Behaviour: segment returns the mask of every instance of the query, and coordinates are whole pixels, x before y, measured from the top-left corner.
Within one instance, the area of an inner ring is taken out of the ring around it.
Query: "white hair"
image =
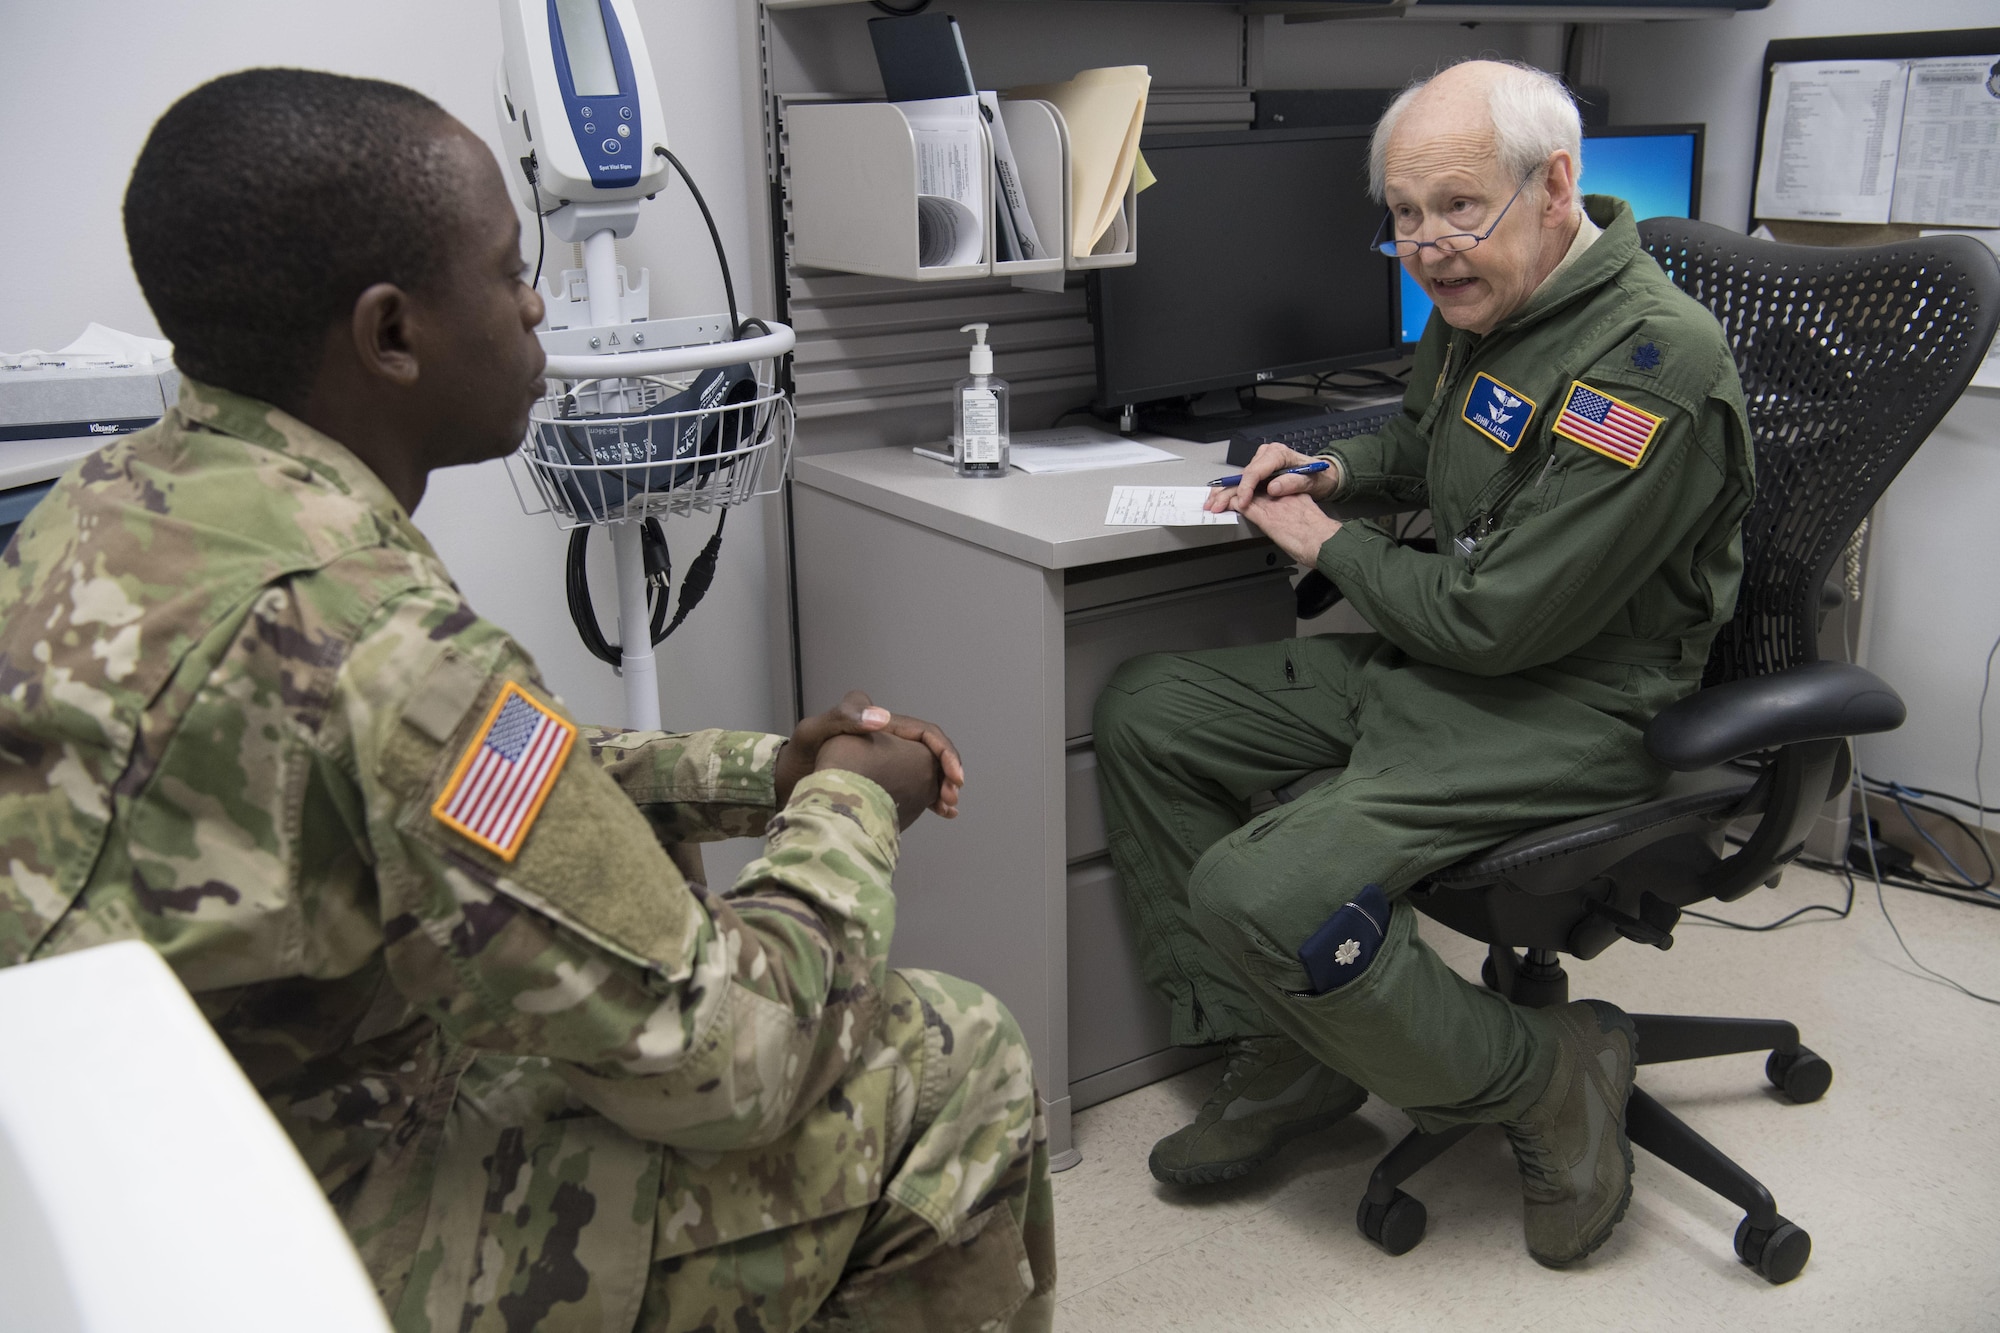
[[[1488,111],[1500,164],[1509,177],[1520,182],[1556,152],[1567,150],[1581,178],[1581,119],[1571,93],[1557,76],[1528,65],[1512,61],[1487,61],[1502,68],[1488,90]],[[1386,148],[1403,113],[1436,75],[1410,83],[1393,99],[1376,126],[1370,146],[1369,183],[1371,196],[1378,202],[1384,200]]]

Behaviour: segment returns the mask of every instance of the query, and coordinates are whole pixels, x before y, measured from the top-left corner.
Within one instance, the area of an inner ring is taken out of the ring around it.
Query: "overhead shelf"
[[[1165,0],[1170,3],[1222,4],[1251,13],[1331,19],[1393,19],[1441,22],[1628,22],[1725,18],[1735,13],[1767,9],[1772,0],[1541,0],[1537,3],[1523,3],[1519,0],[1248,0]],[[867,0],[763,0],[769,10],[783,10],[841,4],[863,4]],[[1123,3],[1127,0],[1066,0],[1070,3]]]
[[[885,102],[793,102],[783,108],[793,264],[802,267],[923,282],[993,277],[1013,278],[1049,290],[1061,290],[1063,271],[1131,265],[1137,259],[1137,194],[1129,184],[1116,224],[1088,255],[1073,254],[1069,134],[1059,109],[1044,100],[1001,101],[1000,105],[1037,232],[1060,247],[1059,255],[1030,261],[995,261],[991,190],[986,193],[979,255],[967,263],[928,265],[920,263],[917,151],[911,126],[899,105]],[[992,181],[992,143],[982,124],[980,168],[986,181]]]

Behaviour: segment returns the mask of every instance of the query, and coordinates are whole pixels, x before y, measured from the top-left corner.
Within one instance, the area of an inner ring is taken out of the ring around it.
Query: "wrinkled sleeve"
[[[1702,527],[1715,505],[1729,503],[1719,448],[1702,439],[1693,413],[1654,399],[1645,405],[1666,419],[1639,466],[1633,469],[1557,437],[1553,442],[1566,474],[1559,502],[1488,537],[1470,562],[1448,551],[1434,554],[1403,547],[1366,525],[1347,524],[1321,545],[1316,564],[1376,630],[1416,660],[1480,675],[1502,675],[1559,660],[1597,636],[1674,549]],[[1726,429],[1722,404],[1711,401],[1699,424],[1719,441]]]
[[[689,733],[664,733],[585,726],[579,738],[602,769],[644,813],[663,842],[695,842],[761,836],[775,808],[775,767],[785,737],[758,732],[711,730]]]
[[[548,1058],[584,1100],[633,1134],[687,1148],[718,1150],[771,1142],[842,1077],[875,1021],[894,921],[889,879],[899,846],[893,803],[875,783],[848,773],[818,773],[799,783],[787,808],[768,821],[764,849],[727,896],[711,896],[683,880],[631,798],[579,736],[537,796],[532,821],[506,856],[446,823],[439,802],[484,743],[508,681],[555,717],[562,714],[510,638],[467,612],[449,588],[405,593],[383,608],[342,667],[335,701],[365,801],[388,973],[399,990],[461,1042],[487,1050]]]
[[[1342,485],[1332,498],[1335,502],[1366,500],[1391,501],[1415,507],[1428,503],[1428,479],[1429,445],[1408,409],[1388,421],[1380,432],[1343,441],[1324,453],[1340,467]]]

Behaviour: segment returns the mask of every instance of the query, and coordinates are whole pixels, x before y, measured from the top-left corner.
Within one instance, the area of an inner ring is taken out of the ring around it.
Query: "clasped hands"
[[[775,776],[777,806],[786,806],[797,782],[810,773],[835,768],[861,775],[880,785],[897,804],[899,829],[907,829],[928,808],[944,818],[955,818],[966,771],[953,744],[935,724],[874,706],[866,692],[849,691],[835,708],[801,721],[778,754]]]
[[[1268,441],[1242,470],[1242,481],[1235,486],[1213,488],[1203,504],[1207,512],[1239,512],[1304,568],[1315,566],[1321,545],[1342,527],[1340,522],[1323,513],[1316,500],[1333,495],[1342,481],[1338,465],[1313,475],[1285,474],[1285,469],[1306,465],[1321,460]]]

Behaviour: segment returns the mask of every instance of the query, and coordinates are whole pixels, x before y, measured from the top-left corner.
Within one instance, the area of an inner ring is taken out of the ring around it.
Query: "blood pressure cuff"
[[[1390,920],[1390,906],[1378,885],[1368,883],[1356,897],[1329,917],[1296,952],[1311,984],[1311,994],[1320,995],[1340,988],[1364,973],[1384,942]]]
[[[670,491],[705,480],[719,466],[718,459],[755,439],[750,409],[740,407],[757,396],[757,384],[750,365],[741,363],[703,371],[688,389],[663,399],[640,414],[622,414],[599,425],[586,416],[558,426],[560,455],[550,461],[604,470],[564,472],[564,488],[581,517],[600,518],[644,492]],[[702,415],[674,418],[674,414],[695,412]],[[631,464],[614,470],[604,465]]]

